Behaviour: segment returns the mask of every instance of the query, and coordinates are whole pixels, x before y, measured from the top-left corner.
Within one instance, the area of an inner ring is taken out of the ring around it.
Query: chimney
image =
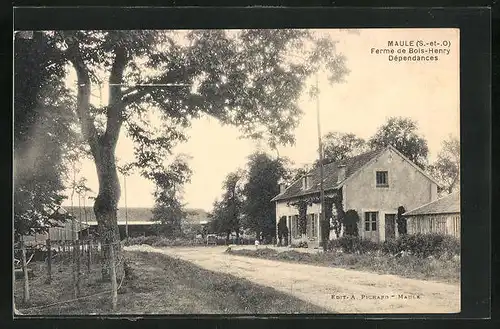
[[[337,183],[339,183],[343,181],[346,177],[346,165],[342,164],[339,164],[338,167]]]
[[[311,187],[311,181],[312,175],[308,173],[302,177],[302,189],[305,190]]]

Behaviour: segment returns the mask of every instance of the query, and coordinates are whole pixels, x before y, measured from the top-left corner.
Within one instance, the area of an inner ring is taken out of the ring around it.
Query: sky
[[[443,141],[450,135],[459,137],[459,31],[455,29],[361,29],[358,34],[331,29],[332,38],[338,41],[337,51],[345,55],[350,73],[344,78],[345,82],[331,85],[327,80],[325,71],[319,73],[319,103],[321,131],[322,135],[332,131],[351,133],[366,139],[370,138],[376,131],[391,116],[409,117],[417,122],[420,134],[428,141],[430,162],[435,159]],[[193,172],[190,183],[184,186],[183,200],[188,208],[200,208],[210,211],[213,203],[222,193],[222,182],[228,173],[245,167],[249,155],[259,148],[265,150],[265,144],[238,138],[240,134],[237,128],[221,125],[214,119],[204,117],[193,121],[187,132],[189,140],[174,149],[174,153],[184,153],[191,156],[189,164]],[[304,93],[299,104],[304,113],[295,132],[296,145],[287,147],[279,146],[279,155],[288,157],[298,166],[310,164],[317,158],[317,124],[316,101]],[[400,62],[390,61],[387,54],[376,54],[375,49],[394,49],[396,56],[398,48],[408,51],[410,47],[388,47],[389,40],[399,41],[450,43],[449,47],[428,46],[422,49],[449,49],[449,54],[439,54],[438,61],[410,62]],[[154,185],[136,173],[127,178],[127,207],[152,207],[154,203],[153,193]],[[122,131],[117,147],[116,154],[120,161],[127,162],[133,159],[133,144]],[[98,190],[96,171],[92,161],[86,160],[81,163],[77,177],[87,177],[89,187],[94,191]],[[123,190],[118,207],[123,207],[125,203],[125,194]],[[69,205],[72,200],[66,200],[63,205]],[[73,78],[68,78],[69,83],[75,83]],[[314,84],[313,77],[307,84]]]

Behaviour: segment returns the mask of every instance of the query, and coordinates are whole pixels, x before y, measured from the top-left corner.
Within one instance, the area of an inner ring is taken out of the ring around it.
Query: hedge
[[[429,234],[425,234],[405,235],[401,236],[397,239],[384,241],[383,243],[378,243],[358,237],[350,236],[345,236],[338,239],[329,241],[328,248],[330,250],[339,248],[346,253],[354,253],[381,252],[385,254],[394,255],[404,252],[420,257],[426,258],[430,256],[437,257],[442,257],[460,255],[460,241],[456,238],[448,235],[433,233]]]

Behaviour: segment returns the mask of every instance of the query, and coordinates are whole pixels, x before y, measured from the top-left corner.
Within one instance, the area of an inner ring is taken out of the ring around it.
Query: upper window
[[[376,174],[376,186],[379,187],[387,187],[389,186],[388,177],[388,172],[386,171],[377,171]]]

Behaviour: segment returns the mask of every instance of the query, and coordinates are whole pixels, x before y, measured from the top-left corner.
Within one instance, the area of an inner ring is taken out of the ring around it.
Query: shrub
[[[300,242],[296,244],[291,244],[291,247],[294,248],[308,248],[308,246],[307,242],[303,241]]]
[[[381,252],[383,252],[385,254],[393,255],[398,253],[402,251],[401,248],[400,240],[399,239],[397,240],[387,240],[382,243],[380,248]]]
[[[355,236],[344,236],[339,238],[337,242],[343,252],[348,253],[365,253],[371,251],[375,251],[379,249],[379,244],[376,243],[370,240],[365,239]]]
[[[191,239],[176,237],[178,238],[170,238],[163,236],[141,236],[139,237],[134,237],[124,241],[124,246],[139,245],[144,244],[157,247],[178,246],[185,246],[204,245],[205,241],[201,239]]]
[[[424,234],[406,235],[401,236],[396,240],[391,240],[385,241],[382,245],[382,250],[384,253],[393,255],[402,252],[408,252],[418,257],[425,258],[430,256],[439,257],[451,256],[460,254],[460,242],[457,238],[447,235],[434,233]]]
[[[160,238],[157,236],[139,236],[137,237],[133,237],[125,240],[124,243],[125,246],[137,245],[146,244],[152,246],[154,245],[152,244]]]
[[[331,251],[338,248],[342,248],[341,247],[339,240],[340,239],[335,239],[331,240],[328,240],[327,245],[327,250]]]
[[[358,226],[357,226],[360,219],[359,215],[358,214],[355,210],[351,209],[345,213],[344,220],[344,222],[345,234],[349,236],[358,236]]]

